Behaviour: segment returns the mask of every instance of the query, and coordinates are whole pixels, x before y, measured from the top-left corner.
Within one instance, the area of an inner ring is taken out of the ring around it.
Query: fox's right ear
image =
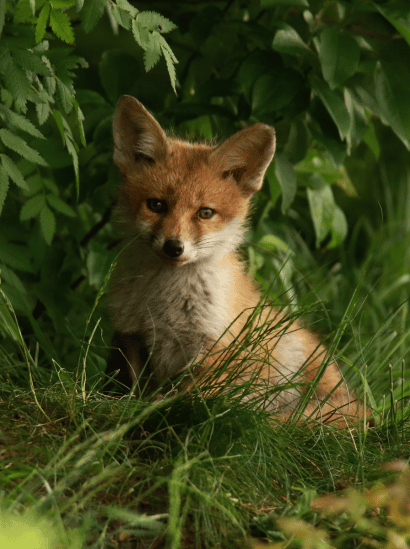
[[[115,149],[114,152],[114,162],[121,171],[126,171],[136,166],[137,163],[142,161],[154,163],[164,158],[167,153],[167,139],[165,133],[159,124],[149,113],[140,102],[133,97],[129,96],[123,96],[118,102],[113,121],[113,133]]]
[[[264,175],[275,153],[275,132],[273,128],[261,123],[257,123],[239,131],[213,150],[211,152],[209,156],[209,161],[221,174],[224,179],[228,179],[236,183],[245,195],[249,196],[253,194],[262,187]]]

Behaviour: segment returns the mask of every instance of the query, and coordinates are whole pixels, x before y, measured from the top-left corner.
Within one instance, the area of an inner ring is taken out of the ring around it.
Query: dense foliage
[[[408,373],[410,257],[410,13],[407,0],[194,0],[134,2],[119,0],[0,0],[0,545],[44,547],[196,547],[257,548],[270,539],[269,547],[376,547],[390,549],[409,545],[409,469],[401,461],[389,466],[402,474],[390,485],[379,468],[384,461],[409,457],[410,377]],[[119,241],[111,217],[119,179],[112,163],[112,119],[116,103],[123,94],[135,95],[168,130],[189,139],[223,139],[244,126],[260,121],[273,125],[277,133],[277,156],[269,169],[263,190],[256,196],[249,241],[244,253],[253,277],[294,316],[303,315],[314,328],[330,334],[329,349],[336,353],[357,393],[376,410],[374,430],[364,424],[339,431],[322,424],[277,423],[244,398],[246,386],[222,387],[220,395],[181,395],[151,402],[105,394],[103,373],[111,332],[103,294]],[[374,485],[369,491],[348,490],[344,495],[315,498],[315,494],[367,483]]]

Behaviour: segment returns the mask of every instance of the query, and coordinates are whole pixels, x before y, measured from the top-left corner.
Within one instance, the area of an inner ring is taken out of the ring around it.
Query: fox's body
[[[168,138],[159,125],[138,101],[126,96],[119,103],[114,121],[115,161],[120,171],[122,181],[119,193],[117,216],[126,243],[111,278],[110,305],[115,332],[114,344],[120,347],[127,360],[132,380],[137,382],[149,355],[149,367],[157,383],[161,384],[178,376],[194,362],[203,359],[202,370],[215,367],[225,348],[234,341],[245,337],[244,325],[262,297],[253,282],[247,275],[236,251],[244,236],[250,198],[262,185],[264,174],[274,154],[275,140],[273,128],[259,123],[239,132],[218,147],[191,144]],[[296,323],[287,324],[275,309],[268,307],[261,314],[253,316],[257,325],[271,326],[269,340],[263,339],[242,375],[242,379],[251,377],[255,371],[270,385],[282,385],[290,380],[301,385],[282,392],[278,398],[267,406],[272,409],[280,407],[285,414],[296,406],[300,393],[315,376],[323,363],[324,349],[313,334]],[[310,413],[317,408],[318,401],[327,400],[321,413],[332,413],[337,407],[350,416],[357,412],[335,364],[330,362],[316,387],[315,397],[305,413]],[[111,370],[117,367],[112,358]]]

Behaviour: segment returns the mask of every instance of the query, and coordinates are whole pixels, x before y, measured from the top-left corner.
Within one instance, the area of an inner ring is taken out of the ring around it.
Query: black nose
[[[166,255],[171,258],[175,258],[181,256],[184,250],[184,247],[183,242],[177,239],[172,239],[170,240],[169,240],[164,243],[163,250]]]

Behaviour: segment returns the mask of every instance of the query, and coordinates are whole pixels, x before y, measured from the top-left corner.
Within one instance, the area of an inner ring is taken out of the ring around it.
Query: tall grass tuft
[[[245,339],[226,350],[225,361],[187,394],[165,389],[141,399],[127,393],[121,397],[106,393],[104,373],[92,376],[104,346],[104,327],[90,315],[76,371],[70,370],[62,354],[36,323],[37,344],[27,344],[9,300],[0,294],[0,332],[4,337],[0,349],[0,546],[13,548],[19,546],[68,548],[208,548],[284,547],[404,547],[409,540],[408,469],[400,462],[397,479],[382,464],[409,459],[410,383],[408,373],[410,330],[407,303],[403,298],[404,278],[384,287],[373,277],[370,263],[355,274],[354,289],[349,293],[346,272],[334,270],[314,289],[304,283],[285,293],[292,303],[276,326],[284,329],[301,315],[315,331],[325,317],[330,295],[336,311],[330,322],[326,361],[335,355],[344,374],[365,406],[372,407],[375,426],[370,429],[366,422],[350,423],[344,429],[301,417],[308,398],[302,399],[299,410],[286,421],[266,411],[266,405],[282,391],[297,388],[297,380],[289,379],[279,388],[268,387],[256,377],[246,378],[241,374],[252,361],[254,351],[276,323],[256,326],[258,307],[249,320]],[[373,253],[373,265],[380,265],[384,255]],[[322,274],[312,272],[312,285]]]

